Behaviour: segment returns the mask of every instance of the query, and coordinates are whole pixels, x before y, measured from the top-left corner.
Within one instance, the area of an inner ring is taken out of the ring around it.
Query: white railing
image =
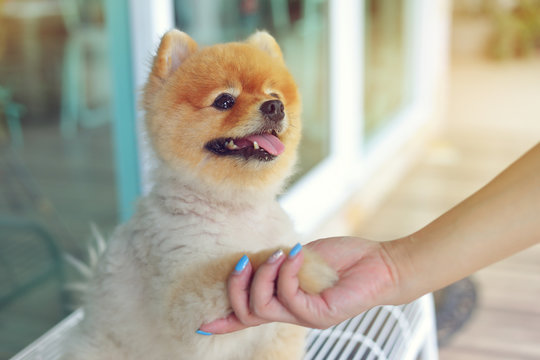
[[[305,360],[371,359],[376,360],[411,360],[419,358],[426,360],[438,360],[433,300],[431,293],[409,304],[397,306],[379,306],[333,327],[325,330],[311,330],[308,336]],[[83,318],[83,313],[80,308],[65,319],[10,360],[60,360],[62,345],[71,329]]]

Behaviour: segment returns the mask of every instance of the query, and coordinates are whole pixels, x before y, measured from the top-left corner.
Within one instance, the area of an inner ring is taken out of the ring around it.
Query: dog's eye
[[[235,98],[231,95],[227,93],[224,93],[217,96],[212,105],[215,108],[222,110],[226,110],[231,108],[235,103]]]

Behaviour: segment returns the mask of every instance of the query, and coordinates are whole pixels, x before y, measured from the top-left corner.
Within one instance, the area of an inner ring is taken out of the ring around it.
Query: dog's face
[[[286,68],[278,45],[269,34],[258,32],[243,43],[221,44],[199,50],[195,42],[187,35],[177,30],[172,30],[163,37],[144,94],[144,104],[149,134],[158,156],[171,168],[191,172],[204,182],[259,189],[279,183],[288,175],[295,161],[301,131],[300,114],[300,98],[294,80]]]

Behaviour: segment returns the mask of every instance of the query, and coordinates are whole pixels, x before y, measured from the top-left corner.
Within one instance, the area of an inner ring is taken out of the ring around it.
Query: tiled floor
[[[477,60],[454,60],[451,71],[447,123],[440,136],[398,186],[388,196],[386,201],[360,226],[359,234],[368,238],[387,239],[405,235],[423,226],[482,186],[528,149],[540,141],[540,57],[534,59],[496,63]],[[441,360],[540,359],[540,311],[538,306],[540,297],[540,244],[532,248],[482,270],[472,277],[477,286],[478,304],[471,318],[440,352]]]

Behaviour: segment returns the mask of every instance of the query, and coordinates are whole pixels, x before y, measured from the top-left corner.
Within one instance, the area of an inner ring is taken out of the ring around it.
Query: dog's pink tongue
[[[249,135],[246,139],[252,142],[257,142],[258,145],[265,150],[270,154],[276,156],[280,155],[284,151],[285,147],[281,141],[275,136],[270,134],[263,134],[261,135]]]

